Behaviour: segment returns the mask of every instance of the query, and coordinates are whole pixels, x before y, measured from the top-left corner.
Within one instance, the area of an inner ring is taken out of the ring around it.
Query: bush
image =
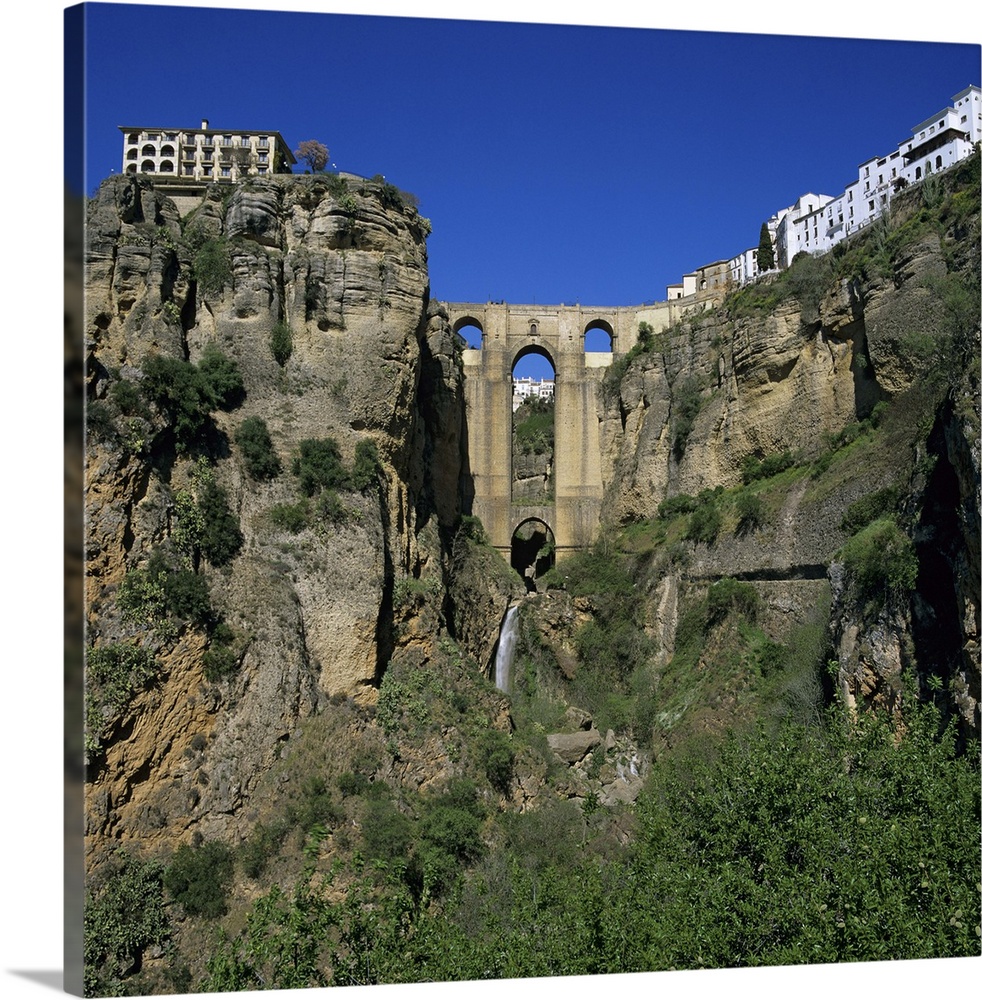
[[[498,730],[488,730],[482,734],[477,745],[477,753],[482,762],[484,771],[493,788],[503,795],[509,795],[514,769],[514,753],[507,737]]]
[[[208,626],[214,618],[206,580],[189,570],[173,568],[158,550],[150,555],[146,567],[129,570],[119,586],[117,602],[125,618],[137,624],[162,631],[165,637],[172,637],[175,630],[169,621],[171,617],[200,626]]]
[[[837,555],[845,567],[847,578],[847,592],[855,602],[866,605],[869,610],[879,610],[889,599],[904,599],[913,590],[917,577],[918,563],[913,544],[891,518],[882,518],[874,521],[846,542]]]
[[[240,405],[245,395],[242,375],[235,360],[228,357],[212,341],[205,346],[197,369],[213,402],[213,407],[224,410],[231,410]]]
[[[744,458],[741,466],[743,483],[748,485],[755,481],[769,478],[795,465],[796,458],[792,452],[786,451],[768,456],[761,460],[751,454]]]
[[[764,510],[762,502],[756,494],[744,490],[737,495],[735,504],[738,517],[737,532],[742,533],[748,533],[757,529],[764,523]]]
[[[209,647],[203,653],[203,670],[205,678],[212,682],[218,682],[233,674],[238,669],[240,652],[236,649],[235,635],[232,629],[224,623],[220,623],[212,630]]]
[[[269,513],[270,519],[274,526],[296,534],[308,526],[310,515],[310,504],[306,501],[294,504],[276,504],[271,508]]]
[[[198,505],[202,518],[202,532],[200,540],[200,551],[212,565],[218,567],[227,565],[233,560],[240,550],[244,540],[237,517],[233,514],[228,505],[226,491],[209,478],[203,485],[198,500]]]
[[[701,389],[698,378],[691,376],[682,381],[672,396],[672,411],[674,428],[673,437],[673,451],[677,459],[681,459],[684,454],[688,439],[702,405]]]
[[[279,321],[273,327],[270,337],[270,350],[277,363],[283,368],[292,354],[292,332],[288,324]]]
[[[253,416],[243,421],[235,433],[235,440],[241,450],[246,470],[250,477],[256,480],[271,480],[281,473],[281,463],[273,448],[272,440],[266,423],[261,417]]]
[[[116,982],[135,961],[138,967],[144,949],[161,944],[169,937],[170,927],[164,907],[163,880],[164,867],[155,861],[140,861],[120,849],[100,876],[98,885],[85,893],[83,946],[85,996],[115,996],[123,995]]]
[[[710,624],[722,621],[732,610],[748,622],[755,622],[759,607],[759,597],[755,589],[751,584],[726,577],[715,582],[709,589],[707,596],[707,617]]]
[[[85,745],[88,750],[98,750],[101,746],[101,736],[107,724],[114,719],[129,702],[133,694],[144,686],[146,682],[157,675],[159,665],[150,651],[131,643],[110,643],[99,647],[89,647],[86,658],[86,676]]]
[[[694,511],[698,505],[696,499],[686,494],[677,494],[677,495],[666,499],[659,504],[657,513],[660,518],[669,519],[681,515],[688,514]]]
[[[372,485],[378,483],[378,477],[381,467],[376,445],[373,440],[367,438],[359,441],[356,445],[354,463],[350,478],[350,484],[353,489],[362,492]]]
[[[298,455],[294,458],[293,471],[299,480],[300,490],[309,497],[324,489],[343,489],[349,484],[349,477],[342,461],[340,451],[336,441],[332,438],[324,439],[305,439],[300,442]]]
[[[843,517],[840,525],[843,531],[853,534],[877,520],[890,514],[895,510],[899,497],[899,492],[896,487],[892,486],[877,491],[862,498],[849,505]]]
[[[232,271],[227,244],[224,239],[210,239],[203,243],[194,256],[192,264],[192,272],[200,290],[213,293],[221,291],[232,279]]]
[[[709,499],[701,503],[691,514],[685,533],[685,538],[698,543],[712,544],[718,535],[722,524],[720,513],[714,499]]]
[[[218,841],[203,842],[197,849],[184,844],[179,848],[164,875],[164,885],[175,901],[181,904],[188,915],[214,919],[227,913],[226,898],[233,871],[233,857],[229,847]]]

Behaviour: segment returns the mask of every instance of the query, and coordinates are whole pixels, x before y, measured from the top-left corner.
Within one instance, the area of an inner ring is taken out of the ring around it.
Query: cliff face
[[[916,229],[928,212],[915,200],[899,200],[892,230],[873,231],[841,257],[802,260],[780,278],[746,289],[655,337],[607,375],[600,398],[608,528],[658,518],[662,501],[682,494],[722,503],[722,522],[711,538],[696,538],[656,583],[651,609],[665,659],[670,656],[679,601],[722,576],[755,581],[764,594],[775,638],[806,619],[822,593],[833,592],[830,629],[840,688],[848,703],[898,708],[903,669],[915,666],[922,684],[942,682],[967,729],[979,731],[979,545],[978,310],[967,305],[978,293],[977,222]],[[856,510],[873,508],[902,522],[920,567],[912,599],[859,600],[845,583],[841,552],[860,527]],[[758,505],[752,521],[735,514],[740,489]]]
[[[301,724],[334,697],[374,700],[379,671],[394,650],[393,595],[401,582],[443,576],[445,559],[442,538],[456,526],[463,451],[461,378],[444,315],[428,299],[425,239],[427,224],[385,184],[329,190],[315,178],[277,178],[213,192],[184,222],[147,181],[117,177],[105,181],[88,210],[86,289],[88,398],[92,414],[117,398],[120,384],[141,385],[144,365],[154,356],[198,363],[215,344],[241,371],[245,399],[234,410],[215,412],[207,446],[216,480],[241,528],[243,543],[231,564],[205,573],[212,606],[236,635],[234,677],[210,683],[200,665],[210,638],[200,629],[183,626],[174,641],[165,641],[121,616],[117,599],[126,574],[145,566],[152,552],[172,541],[179,524],[179,496],[193,484],[198,455],[172,448],[164,416],[154,411],[116,412],[113,434],[89,434],[87,473],[87,603],[90,645],[135,641],[158,657],[159,675],[133,698],[105,735],[105,759],[91,762],[88,828],[93,845],[105,837],[138,837],[151,847],[157,837],[172,844],[191,830],[207,836],[227,834],[258,780]],[[287,472],[301,440],[333,438],[348,467],[359,442],[372,441],[378,454],[378,487],[339,493],[343,516],[289,531],[270,518],[277,505],[297,507],[297,490],[288,474],[258,481],[248,474],[234,435],[250,416],[264,419],[281,466]],[[292,343],[275,358],[270,338],[277,327]],[[435,643],[441,622],[425,640]]]

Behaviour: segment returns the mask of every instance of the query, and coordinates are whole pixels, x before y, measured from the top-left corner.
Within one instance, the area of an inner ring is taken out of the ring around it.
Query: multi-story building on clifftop
[[[858,177],[837,196],[812,193],[803,194],[794,204],[775,213],[766,223],[773,242],[777,268],[787,268],[798,253],[822,254],[844,239],[880,218],[887,212],[893,194],[957,163],[969,156],[982,139],[982,89],[972,84],[952,98],[952,104],[926,119],[912,129],[911,137],[901,142],[895,150],[883,156],[875,156],[859,164]],[[723,284],[743,285],[761,274],[757,266],[757,248],[753,247],[726,261],[717,261],[684,276],[682,283],[667,286],[668,300],[682,299],[717,289]]]
[[[118,126],[123,135],[122,171],[126,173],[152,174],[169,180],[178,179],[191,182],[234,181],[248,175],[263,175],[275,173],[289,173],[296,160],[280,133],[275,131],[211,130],[208,120],[202,120],[200,129],[188,130],[139,126]]]

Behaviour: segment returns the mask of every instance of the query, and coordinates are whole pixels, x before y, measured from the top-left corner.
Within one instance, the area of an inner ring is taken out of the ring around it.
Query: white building
[[[247,175],[263,175],[275,173],[290,173],[296,159],[279,132],[269,130],[251,131],[233,131],[211,130],[206,118],[199,129],[189,130],[138,126],[118,126],[123,135],[122,171],[131,174],[140,173],[158,175],[165,179],[202,182],[221,181],[233,182]]]
[[[859,164],[857,178],[838,196],[811,193],[803,194],[792,206],[779,210],[767,222],[774,246],[777,268],[787,268],[798,253],[824,253],[841,241],[879,218],[887,211],[894,193],[967,158],[982,139],[982,90],[973,84],[954,96],[951,105],[926,119],[912,129],[911,137],[898,145],[897,149],[882,157],[873,157]],[[683,283],[667,286],[668,300],[683,299],[719,285],[720,261],[683,276]],[[758,276],[757,247],[752,247],[728,261],[729,281],[736,285],[746,284]],[[712,272],[716,280],[707,280],[706,272]]]
[[[513,379],[513,413],[528,398],[536,397],[545,400],[550,400],[554,398],[555,381],[550,379],[535,380],[530,377]]]

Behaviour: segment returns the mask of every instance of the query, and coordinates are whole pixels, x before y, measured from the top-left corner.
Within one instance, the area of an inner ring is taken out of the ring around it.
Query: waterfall
[[[510,685],[511,666],[515,641],[517,636],[517,618],[518,604],[508,608],[500,631],[495,662],[495,685],[501,691],[508,693]]]

